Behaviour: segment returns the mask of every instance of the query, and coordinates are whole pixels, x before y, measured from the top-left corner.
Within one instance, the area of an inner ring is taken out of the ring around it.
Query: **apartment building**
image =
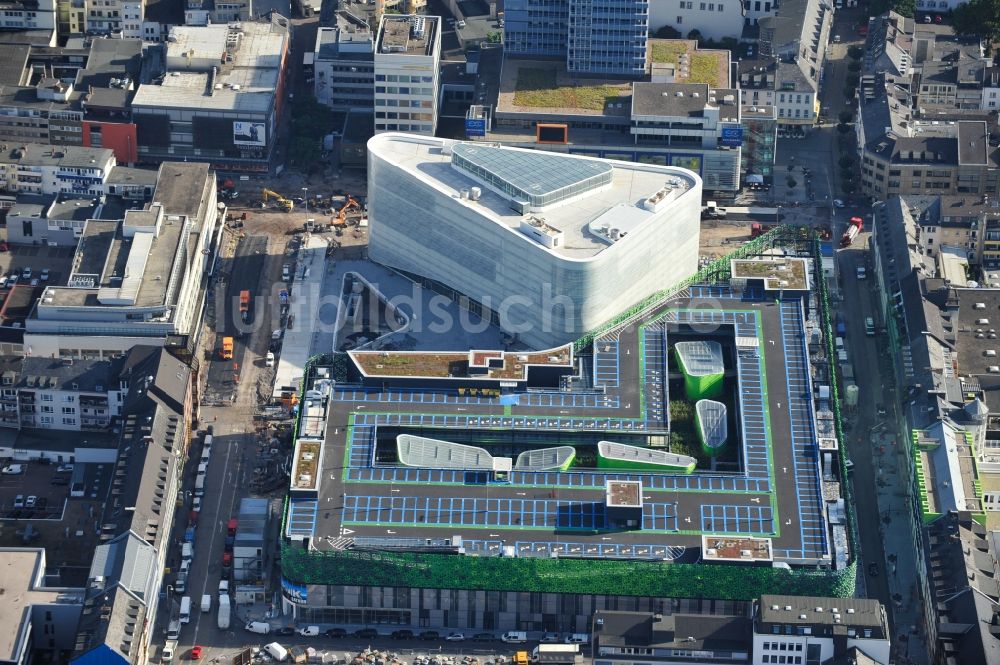
[[[75,665],[109,662],[137,665],[150,661],[152,631],[147,629],[156,621],[167,564],[181,472],[188,447],[189,427],[194,408],[192,370],[161,348],[141,347],[131,351],[124,373],[124,407],[117,458],[111,466],[112,488],[99,519],[101,531],[107,542],[97,547],[89,573],[71,662]]]
[[[336,12],[336,27],[318,27],[313,62],[314,75],[313,88],[316,100],[338,110],[370,110],[374,108],[374,37],[366,22],[347,12]]]
[[[105,183],[117,162],[112,149],[102,148],[67,147],[35,144],[25,144],[14,147],[9,144],[0,146],[0,187],[11,193],[35,195],[62,195],[80,197],[100,197],[106,192]]]
[[[88,48],[68,48],[54,49],[8,44],[0,45],[0,56],[13,63],[0,74],[0,142],[6,142],[9,148],[28,143],[83,147],[111,148],[121,163],[136,162],[136,129],[129,116],[129,106],[138,82],[142,58],[142,43],[138,40],[116,39],[94,39]]]
[[[122,412],[122,390],[118,378],[124,366],[124,359],[104,360],[64,360],[56,358],[25,357],[9,360],[0,376],[0,426],[8,427],[76,431],[109,431],[113,419],[120,417]]]
[[[912,514],[907,516],[918,551],[914,573],[923,612],[921,623],[931,662],[959,665],[966,663],[1000,663],[1000,640],[997,636],[998,571],[996,530],[1000,524],[997,490],[1000,486],[1000,443],[997,439],[1000,388],[995,359],[997,340],[992,321],[1000,310],[1000,273],[984,268],[975,283],[950,279],[941,254],[929,257],[923,207],[910,197],[894,197],[874,207],[873,284],[887,332],[887,344],[898,380],[907,380],[910,408],[904,412],[911,435],[902,442],[914,462],[905,481]],[[992,242],[1000,246],[1000,232]]]
[[[15,0],[4,3],[2,21],[0,21],[0,28],[7,30],[44,30],[51,31],[55,30],[57,23],[56,0],[42,0],[34,1]]]
[[[943,193],[950,192],[961,194],[996,194],[1000,174],[1000,152],[989,140],[989,119],[983,114],[967,113],[955,115],[956,119],[915,119],[909,106],[909,95],[899,86],[889,83],[881,75],[874,77],[872,93],[861,96],[857,121],[855,125],[861,160],[861,189],[867,196],[883,199],[899,194]]]
[[[384,15],[379,25],[374,54],[374,84],[375,133],[396,131],[433,136],[437,128],[441,47],[440,17],[415,15],[410,16]]]
[[[833,18],[832,7],[818,0],[793,0],[782,3],[780,12],[759,19],[758,53],[760,58],[774,60],[774,65],[764,61],[757,66],[765,68],[761,78],[764,85],[773,86],[773,104],[776,108],[779,131],[802,134],[815,124],[820,109],[817,95]],[[766,69],[773,69],[769,77]],[[741,68],[741,78],[745,70]]]

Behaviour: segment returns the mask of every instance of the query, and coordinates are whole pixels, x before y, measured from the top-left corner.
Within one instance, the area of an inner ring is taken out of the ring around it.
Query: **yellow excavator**
[[[284,197],[278,193],[265,187],[262,191],[262,202],[266,205],[268,201],[272,199],[276,201],[280,207],[284,209],[287,212],[291,212],[294,208],[294,202]]]

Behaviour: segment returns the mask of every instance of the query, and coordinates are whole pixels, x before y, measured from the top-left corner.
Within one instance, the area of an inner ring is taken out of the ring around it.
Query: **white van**
[[[509,631],[502,634],[501,640],[506,643],[512,643],[517,644],[527,642],[527,633],[522,631]]]
[[[199,465],[198,469],[197,474],[200,477],[207,475],[207,471],[208,461],[202,461]]]
[[[277,662],[284,662],[288,656],[288,650],[276,642],[267,644],[263,648],[264,652],[273,658]]]
[[[179,619],[182,624],[186,624],[190,622],[191,614],[191,600],[189,596],[185,596],[181,598],[180,614]]]
[[[211,594],[203,594],[201,601],[201,611],[204,613],[211,612],[212,598]]]
[[[196,497],[203,497],[205,492],[204,487],[206,475],[198,475],[195,484],[195,489],[194,493]]]
[[[264,635],[269,634],[271,627],[269,623],[257,621],[250,621],[245,626],[245,630],[249,632]]]
[[[191,561],[193,558],[193,544],[190,542],[184,542],[182,545],[182,561]]]

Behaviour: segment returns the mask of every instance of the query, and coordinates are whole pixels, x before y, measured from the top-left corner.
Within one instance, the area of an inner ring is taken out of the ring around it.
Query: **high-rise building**
[[[374,97],[376,133],[387,131],[400,131],[434,136],[437,123],[441,40],[440,17],[416,15],[408,16],[384,15],[379,26],[374,55],[375,91]]]
[[[646,54],[649,24],[649,4],[647,0],[573,0],[569,6],[567,68],[571,72],[644,76],[646,69]]]
[[[641,76],[646,72],[647,41],[649,29],[649,0],[515,0],[505,5],[505,47],[508,53],[515,56],[565,56],[568,72],[583,73]]]

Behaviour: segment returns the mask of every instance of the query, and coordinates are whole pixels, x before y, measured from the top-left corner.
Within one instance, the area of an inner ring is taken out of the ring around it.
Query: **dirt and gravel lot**
[[[700,256],[714,259],[729,253],[751,239],[751,222],[741,221],[703,220],[701,224],[700,245]]]

